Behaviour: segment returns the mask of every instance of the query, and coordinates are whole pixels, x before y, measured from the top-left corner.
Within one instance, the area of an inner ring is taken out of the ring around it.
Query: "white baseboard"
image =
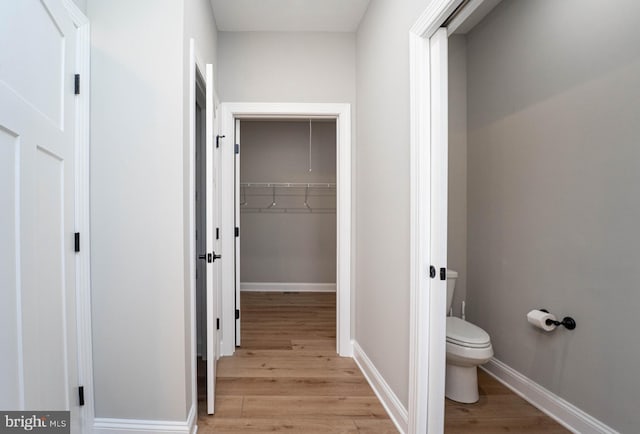
[[[408,414],[407,410],[403,405],[360,346],[357,342],[353,341],[353,347],[354,359],[357,364],[392,420],[401,434],[406,434],[408,430]]]
[[[294,283],[260,282],[241,282],[241,291],[254,292],[336,292],[336,284],[328,283]]]
[[[189,415],[186,421],[167,421],[126,419],[100,418],[94,418],[94,425],[93,434],[139,434],[146,433],[151,434],[155,433],[170,434],[196,434],[198,428],[196,424],[197,406],[194,404],[191,408]]]
[[[568,402],[497,359],[493,358],[481,368],[523,398],[574,433],[587,434],[620,434],[616,431]]]

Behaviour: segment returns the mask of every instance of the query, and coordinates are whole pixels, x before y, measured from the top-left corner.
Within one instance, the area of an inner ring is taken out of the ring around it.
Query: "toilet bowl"
[[[446,319],[446,363],[445,396],[452,400],[463,403],[475,403],[479,399],[477,379],[477,366],[485,363],[494,355],[489,336],[482,328],[459,318],[451,316]],[[455,281],[458,275],[454,270],[447,270],[447,311],[450,311],[455,285]]]

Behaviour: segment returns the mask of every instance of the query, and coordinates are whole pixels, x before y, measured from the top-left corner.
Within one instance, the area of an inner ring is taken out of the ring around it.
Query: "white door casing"
[[[235,119],[234,144],[234,150],[235,154],[234,163],[234,218],[235,222],[234,233],[234,252],[235,274],[234,283],[235,281],[235,346],[241,346],[241,307],[240,302],[241,298],[240,287],[240,236],[239,232],[240,226],[240,153],[241,136],[240,119]]]
[[[430,383],[430,392],[428,396],[428,413],[430,417],[429,427],[436,428],[440,432],[444,430],[444,405],[446,350],[446,312],[447,290],[446,272],[447,266],[448,156],[448,44],[447,28],[440,28],[430,39],[431,99],[431,186],[430,252],[431,262],[436,268],[436,276],[432,281],[429,295],[430,313],[435,316],[431,319],[431,327],[439,332],[430,336],[428,350],[431,357],[440,359],[440,363],[430,363],[428,375]]]
[[[410,32],[410,111],[412,167],[411,186],[411,290],[409,398],[409,433],[441,433],[444,428],[444,379],[446,363],[446,270],[441,281],[441,270],[447,268],[448,126],[448,30],[442,26],[464,0],[434,0],[417,20]],[[433,264],[435,268],[435,277],[430,279],[430,268]],[[474,1],[472,5],[475,9],[482,1]]]
[[[238,211],[233,205],[239,206],[239,201],[236,197],[236,186],[239,181],[239,172],[235,168],[236,162],[234,144],[237,119],[254,119],[329,118],[336,119],[337,159],[337,283],[336,351],[341,356],[350,358],[353,354],[351,322],[351,271],[354,260],[351,247],[351,115],[350,104],[316,103],[222,103],[221,108],[221,133],[227,137],[221,143],[221,200],[224,205],[221,216],[221,243],[223,256],[232,258],[222,262],[221,311],[221,355],[233,355],[236,344],[236,333],[239,337],[239,321],[235,320],[236,299],[239,288],[239,257],[239,247],[234,236],[235,216]]]
[[[0,355],[0,408],[18,410],[70,410],[72,430],[79,429],[80,409],[78,399],[79,359],[83,360],[78,351],[78,315],[74,237],[76,229],[76,154],[78,99],[74,92],[78,42],[76,25],[62,0],[25,0],[18,2],[1,2],[0,8],[0,97],[0,248],[0,340],[3,350]]]

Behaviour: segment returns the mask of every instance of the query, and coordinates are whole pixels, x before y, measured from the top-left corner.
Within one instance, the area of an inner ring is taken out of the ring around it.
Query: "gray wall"
[[[272,190],[263,188],[245,188],[243,192],[247,205],[241,208],[241,282],[281,282],[336,283],[336,213],[288,213],[252,212],[256,208],[266,208],[272,201]],[[296,182],[300,183],[319,182],[336,183],[336,121],[312,121],[312,171],[309,173],[309,121],[288,122],[278,121],[241,121],[241,182]],[[291,189],[277,189],[276,208],[289,207],[304,211],[304,188]],[[336,208],[335,191],[311,189],[308,204],[313,208]]]
[[[467,264],[467,99],[466,56],[466,39],[464,35],[452,35],[449,39],[449,158],[448,221],[448,268],[455,270],[459,273],[456,283],[452,308],[454,315],[461,316],[461,302],[466,298]]]
[[[468,318],[490,333],[497,358],[620,432],[637,432],[640,425],[640,382],[637,370],[640,360],[640,339],[635,321],[640,299],[640,247],[639,140],[640,132],[640,31],[637,26],[640,4],[634,0],[607,2],[595,0],[504,1],[485,21],[468,35],[468,172],[469,242]],[[577,320],[577,329],[546,334],[526,324],[526,311],[545,306],[558,315],[571,315]]]
[[[357,33],[357,87],[358,103],[357,126],[358,148],[355,156],[357,189],[356,194],[357,212],[356,219],[356,339],[405,407],[408,402],[409,329],[409,209],[410,205],[409,152],[409,30],[428,4],[429,0],[372,0]]]
[[[96,417],[184,421],[191,406],[191,375],[190,300],[185,257],[187,226],[185,222],[185,182],[188,178],[185,168],[186,109],[185,40],[191,33],[184,28],[194,24],[194,20],[210,20],[209,16],[194,11],[205,10],[206,1],[144,0],[133,2],[121,0],[88,0],[87,10],[92,26],[91,66],[92,70],[91,143],[92,283],[95,402]],[[212,60],[211,44],[202,44],[203,56]],[[194,30],[201,37],[207,33]]]

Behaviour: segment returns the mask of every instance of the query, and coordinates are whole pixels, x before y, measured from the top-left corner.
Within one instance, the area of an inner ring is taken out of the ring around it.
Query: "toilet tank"
[[[447,269],[447,308],[446,310],[447,316],[452,306],[453,297],[455,289],[456,279],[458,278],[458,274],[455,270]]]

